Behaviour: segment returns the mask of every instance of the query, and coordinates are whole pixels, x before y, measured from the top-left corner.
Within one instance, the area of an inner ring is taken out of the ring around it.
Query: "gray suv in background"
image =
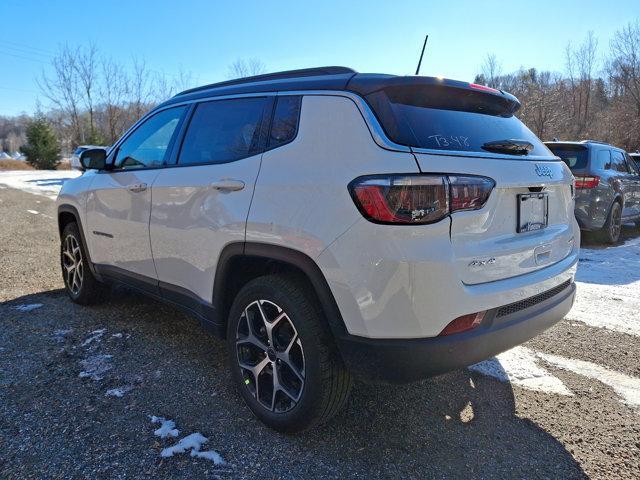
[[[640,225],[640,172],[636,164],[625,151],[608,144],[589,140],[578,142],[546,142],[547,147],[567,164],[575,177],[575,216],[582,230],[596,232],[600,239],[608,243],[615,243],[619,240],[622,223],[633,221]]]

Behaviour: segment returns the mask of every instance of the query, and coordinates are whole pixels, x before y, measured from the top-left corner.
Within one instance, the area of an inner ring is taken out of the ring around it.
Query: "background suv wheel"
[[[285,432],[294,432],[303,430],[332,417],[346,401],[351,387],[351,379],[338,354],[320,308],[310,289],[304,287],[304,279],[279,275],[270,275],[253,280],[245,285],[234,300],[229,317],[227,335],[229,354],[233,378],[244,400],[255,415],[272,428]]]
[[[622,225],[621,217],[622,211],[621,205],[616,200],[612,205],[604,227],[600,233],[602,240],[608,243],[613,244],[617,243],[620,237]]]
[[[101,299],[104,292],[104,286],[99,282],[94,277],[89,266],[85,249],[76,223],[69,223],[64,227],[61,239],[61,267],[65,288],[69,296],[74,302],[85,305],[97,302]]]

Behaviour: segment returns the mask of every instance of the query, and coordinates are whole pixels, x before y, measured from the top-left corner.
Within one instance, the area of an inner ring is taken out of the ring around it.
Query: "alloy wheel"
[[[73,295],[78,295],[82,287],[84,268],[82,253],[77,239],[73,235],[69,235],[65,238],[62,250],[62,262],[64,278],[67,286]]]
[[[300,399],[305,385],[305,364],[302,343],[297,331],[287,313],[279,306],[268,300],[256,300],[249,304],[241,314],[236,333],[236,348],[238,364],[242,373],[243,388],[247,388],[260,405],[271,412],[280,413],[286,412],[294,408]]]
[[[621,209],[614,206],[612,213],[612,217],[610,225],[610,237],[616,241],[619,237],[621,230]]]

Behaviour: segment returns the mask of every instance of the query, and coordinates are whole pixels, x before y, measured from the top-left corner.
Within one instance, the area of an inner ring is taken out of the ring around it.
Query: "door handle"
[[[147,184],[145,183],[139,183],[137,184],[133,184],[128,187],[129,191],[136,193],[145,191],[147,188]]]
[[[230,179],[221,179],[221,180],[213,182],[210,185],[212,189],[223,191],[237,191],[241,190],[245,187],[245,183],[243,181]]]

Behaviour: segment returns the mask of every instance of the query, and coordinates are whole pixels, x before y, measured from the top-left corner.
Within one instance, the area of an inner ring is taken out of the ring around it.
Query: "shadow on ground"
[[[294,436],[278,435],[254,419],[230,384],[223,342],[205,333],[195,320],[121,287],[112,291],[108,303],[90,308],[73,305],[61,290],[29,295],[0,304],[0,445],[0,476],[27,478],[65,476],[157,476],[186,477],[215,473],[227,478],[383,478],[584,478],[583,471],[559,441],[530,420],[517,416],[512,387],[464,370],[414,384],[402,386],[356,385],[346,408],[324,427]],[[155,438],[147,415],[160,415],[175,420],[183,435],[198,431],[210,439],[207,447],[220,452],[230,465],[220,470],[207,461],[183,455],[162,460],[158,450],[172,443]],[[112,355],[112,367],[99,382],[79,377],[82,359],[99,354]],[[106,390],[127,383],[134,388],[121,398],[105,397]],[[101,339],[84,345],[92,330],[107,329]],[[43,303],[32,312],[19,312],[17,305]]]

